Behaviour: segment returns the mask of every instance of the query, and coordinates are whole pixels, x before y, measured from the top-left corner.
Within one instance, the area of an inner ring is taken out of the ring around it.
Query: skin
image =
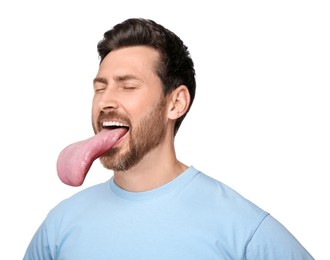
[[[92,121],[95,134],[101,130],[101,120],[116,121],[129,125],[129,131],[106,155],[102,156],[101,161],[106,168],[114,170],[114,179],[117,185],[128,191],[147,191],[158,187],[172,180],[188,168],[177,159],[174,146],[174,128],[175,120],[186,113],[190,99],[187,87],[183,85],[179,86],[167,96],[163,94],[161,81],[155,72],[155,68],[160,55],[155,49],[144,46],[122,48],[110,52],[101,63],[94,82],[94,94],[92,106]],[[126,159],[133,156],[135,162],[130,164],[125,164]],[[134,158],[142,153],[141,158]]]

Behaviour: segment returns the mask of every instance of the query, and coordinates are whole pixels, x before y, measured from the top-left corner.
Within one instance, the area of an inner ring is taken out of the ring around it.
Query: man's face
[[[138,164],[145,155],[160,144],[164,138],[165,134],[166,116],[166,100],[163,94],[161,81],[155,72],[156,63],[159,57],[157,52],[151,48],[139,46],[119,49],[109,53],[102,62],[94,82],[94,95],[92,109],[92,118],[93,128],[95,133],[99,132],[104,124],[110,125],[117,124],[126,126],[130,129],[127,134],[110,150],[99,159],[106,168],[118,171],[125,171]]]

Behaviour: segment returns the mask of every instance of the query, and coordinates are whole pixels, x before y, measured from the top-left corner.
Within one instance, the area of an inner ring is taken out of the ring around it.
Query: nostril
[[[109,98],[107,99],[100,100],[99,105],[101,110],[105,111],[114,110],[118,108],[119,107],[118,102],[118,101],[112,98],[112,99]]]
[[[104,98],[100,100],[99,99],[98,106],[99,104],[99,109],[105,111],[114,110],[112,109],[117,109],[118,107],[118,103],[117,101],[113,99],[108,99]]]

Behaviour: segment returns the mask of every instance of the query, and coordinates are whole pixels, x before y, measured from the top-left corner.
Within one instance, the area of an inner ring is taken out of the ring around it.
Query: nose
[[[100,110],[106,112],[110,110],[117,109],[119,106],[119,102],[114,92],[107,89],[100,97],[98,101],[98,105]]]

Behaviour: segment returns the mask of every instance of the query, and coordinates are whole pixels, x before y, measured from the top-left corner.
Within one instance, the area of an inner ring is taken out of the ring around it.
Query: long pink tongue
[[[111,130],[103,130],[99,133],[92,137],[88,139],[71,144],[62,150],[59,155],[57,162],[57,171],[58,175],[62,182],[68,185],[73,186],[78,186],[82,185],[89,170],[91,166],[95,159],[96,159],[113,147],[116,143],[127,131],[126,129],[122,128]]]

